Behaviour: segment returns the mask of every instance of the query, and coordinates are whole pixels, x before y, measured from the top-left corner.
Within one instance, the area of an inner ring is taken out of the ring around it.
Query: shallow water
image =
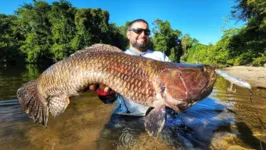
[[[168,114],[166,124],[162,132],[158,138],[149,137],[144,129],[143,118],[139,117],[124,117],[111,114],[116,107],[116,103],[106,105],[101,102],[93,92],[87,92],[71,99],[71,103],[63,114],[56,118],[50,117],[48,128],[45,128],[40,125],[33,123],[31,119],[22,111],[16,97],[16,90],[24,83],[37,77],[42,70],[33,66],[28,66],[27,68],[19,67],[0,68],[0,149],[104,149],[203,149],[266,149],[266,89],[252,88],[253,96],[250,102],[249,91],[246,89],[236,87],[236,93],[231,93],[226,90],[231,84],[219,77],[211,95],[180,114],[172,114],[172,110],[167,110]]]

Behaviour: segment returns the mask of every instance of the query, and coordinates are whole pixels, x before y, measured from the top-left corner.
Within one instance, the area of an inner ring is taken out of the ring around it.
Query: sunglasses
[[[149,29],[135,28],[130,28],[132,29],[128,29],[128,31],[132,31],[136,33],[137,34],[141,34],[143,31],[145,35],[150,35],[150,30]]]

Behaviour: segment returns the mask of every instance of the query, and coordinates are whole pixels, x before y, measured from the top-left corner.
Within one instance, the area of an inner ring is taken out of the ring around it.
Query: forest
[[[0,64],[49,64],[54,63],[67,57],[76,51],[96,43],[104,43],[114,45],[125,51],[128,46],[128,41],[126,37],[127,25],[129,21],[123,26],[118,26],[114,23],[109,23],[109,18],[111,14],[106,10],[88,8],[82,9],[73,7],[71,3],[65,0],[58,2],[54,2],[50,4],[42,0],[34,0],[32,4],[25,4],[16,10],[15,15],[10,15],[0,14]],[[236,66],[240,65],[259,66],[263,66],[266,62],[266,0],[235,0],[236,4],[231,11],[231,17],[235,20],[242,20],[247,22],[242,28],[233,28],[223,31],[223,35],[219,41],[214,44],[205,45],[201,43],[196,39],[187,34],[182,33],[182,31],[176,29],[172,29],[170,22],[159,19],[154,20],[152,31],[150,48],[156,50],[164,52],[173,62],[209,64],[219,66]]]

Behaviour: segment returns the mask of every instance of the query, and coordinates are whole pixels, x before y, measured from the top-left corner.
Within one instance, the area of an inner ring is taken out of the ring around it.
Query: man
[[[144,20],[142,19],[138,19],[129,23],[127,33],[127,37],[129,40],[130,47],[125,51],[126,54],[149,58],[162,61],[170,61],[168,57],[164,54],[162,52],[150,50],[148,48],[150,40],[149,39],[150,32],[148,23]],[[118,107],[116,111],[114,112],[117,114],[123,115],[144,116],[149,108],[149,107],[144,105],[138,104],[127,98],[120,95],[118,95]],[[107,101],[111,101],[113,102],[115,94],[112,91],[111,94],[107,94],[109,90],[109,88],[104,86],[105,85],[100,85],[98,92],[99,98],[105,102],[106,103],[110,103]],[[90,86],[90,90],[95,90],[95,85]]]
[[[144,125],[144,117],[149,107],[144,105],[138,104],[112,91],[108,92],[111,89],[101,84],[97,91],[100,99],[105,103],[111,103],[116,100],[118,101],[118,106],[115,112],[111,116],[109,120],[105,125],[101,132],[99,137],[97,140],[97,149],[135,149],[131,147],[133,147],[139,142],[143,142],[143,139],[139,137],[144,133],[146,133]],[[199,110],[192,109],[188,114],[176,115],[175,111],[167,107],[166,112],[166,117],[168,118],[160,137],[165,144],[174,149],[195,149],[194,145],[202,149],[207,149],[208,145],[204,136],[204,134],[199,134],[193,130],[195,129],[189,127],[185,125],[181,116],[184,118],[191,118],[191,116],[196,115]],[[128,26],[127,37],[129,40],[130,47],[125,51],[126,54],[149,58],[162,61],[169,61],[169,58],[164,54],[162,52],[150,50],[148,49],[150,32],[148,24],[145,20],[138,19],[131,22]],[[192,126],[201,127],[206,125],[205,119],[201,119],[199,122],[192,124]],[[89,88],[95,90],[95,85],[93,85]],[[201,133],[203,128],[199,128],[200,132]],[[202,123],[198,123],[202,120]]]
[[[108,149],[127,148],[133,148],[129,146],[132,146],[140,140],[138,137],[144,132],[146,132],[144,126],[144,117],[149,107],[144,105],[138,104],[127,98],[118,94],[115,94],[113,91],[107,92],[111,90],[104,85],[101,84],[97,90],[100,99],[105,103],[111,103],[117,100],[118,106],[103,129],[100,133],[99,139],[97,141],[97,149],[105,149],[101,143],[111,143],[108,145]],[[148,23],[142,19],[138,19],[133,21],[128,25],[127,36],[130,46],[124,53],[137,56],[149,58],[161,61],[169,61],[169,58],[164,54],[162,52],[150,50],[148,48],[150,40],[149,38],[150,32]],[[92,90],[96,90],[95,85],[91,85],[90,88]]]

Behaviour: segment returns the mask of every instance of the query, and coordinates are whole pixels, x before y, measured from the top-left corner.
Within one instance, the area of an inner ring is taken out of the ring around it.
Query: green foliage
[[[263,65],[261,64],[266,61],[264,56],[265,52],[266,42],[266,1],[264,0],[237,0],[238,4],[232,12],[232,15],[236,18],[240,19],[241,20],[248,20],[247,24],[245,28],[241,29],[240,33],[232,38],[232,42],[236,43],[233,47],[233,48],[238,54],[240,60],[247,58],[248,60],[239,61],[245,64]],[[248,57],[247,55],[249,55],[249,59]]]
[[[74,52],[74,48],[72,46],[72,40],[74,37],[76,31],[74,23],[74,15],[76,11],[76,9],[72,7],[70,3],[64,1],[62,2],[54,2],[52,6],[51,5],[51,10],[48,15],[49,21],[51,24],[52,36],[51,34],[52,42],[51,48],[52,57],[53,61],[58,61],[68,56],[72,53]]]
[[[75,24],[77,32],[77,33],[74,40],[76,48],[78,49],[82,48],[86,45],[90,45],[94,43],[107,43],[105,42],[109,40],[105,38],[109,30],[108,26],[109,14],[107,11],[103,11],[100,9],[80,9],[76,12],[75,17]]]
[[[266,64],[266,53],[265,54],[261,54],[261,56],[256,58],[253,58],[252,65],[257,66],[264,66],[262,65]],[[266,52],[266,50],[264,51]]]
[[[233,65],[238,65],[236,66],[243,65],[247,64],[252,61],[252,57],[251,59],[252,55],[252,53],[250,52],[245,52],[247,53],[242,53],[241,55],[236,58]]]
[[[185,53],[181,60],[196,63],[203,63],[220,65],[224,66],[231,65],[247,65],[262,66],[266,61],[265,52],[266,42],[266,0],[236,0],[237,4],[232,11],[232,16],[238,19],[243,20],[247,20],[247,25],[239,29],[231,29],[224,31],[224,35],[223,35],[221,40],[217,42],[215,46],[212,47],[211,53],[207,52],[210,50],[206,47],[202,47],[201,45],[196,45],[188,49],[188,54]]]
[[[213,51],[214,47],[210,45],[196,44],[196,45],[188,49],[188,50],[181,58],[182,61],[185,62],[192,63],[211,64],[215,64],[214,62],[214,58],[210,56],[215,53]]]
[[[188,34],[184,34],[181,39],[181,42],[182,48],[184,55],[186,53],[188,49],[195,45],[199,43],[198,40],[197,40],[193,38]]]
[[[21,61],[23,58],[22,54],[17,51],[17,50],[19,46],[17,42],[17,40],[12,28],[14,25],[14,21],[18,19],[14,16],[9,16],[2,14],[0,14],[0,54],[0,63],[12,63],[21,62]]]
[[[18,45],[16,52],[24,54],[26,63],[46,63],[58,61],[68,56],[78,50],[95,43],[107,43],[117,45],[122,49],[126,45],[121,43],[127,40],[121,32],[119,28],[114,25],[110,25],[108,22],[109,18],[109,13],[100,9],[78,9],[72,6],[68,1],[62,0],[62,1],[49,4],[44,1],[33,1],[33,4],[25,4],[19,8],[16,12],[18,19],[12,24],[8,24],[14,27],[14,31]],[[2,44],[7,44],[7,41]],[[118,42],[114,40],[121,40]]]
[[[182,50],[180,45],[179,42],[179,38],[181,34],[182,33],[178,30],[173,30],[171,27],[169,22],[167,21],[163,22],[163,21],[158,19],[154,21],[155,28],[153,30],[154,35],[153,36],[151,42],[152,40],[153,45],[153,49],[161,51],[168,55],[171,60],[175,62],[179,62],[182,54]]]
[[[74,7],[66,0],[62,0],[49,4],[43,0],[34,0],[32,4],[23,4],[16,12],[16,16],[6,15],[0,14],[0,63],[17,63],[23,60],[28,63],[40,64],[48,62],[56,62],[68,56],[78,50],[95,43],[105,43],[114,45],[125,50],[128,46],[128,40],[126,34],[128,21],[124,26],[117,27],[115,23],[108,23],[109,19],[109,13],[105,10],[88,8],[82,9],[78,9]],[[233,28],[225,31],[221,39],[214,45],[204,45],[199,42],[188,34],[182,34],[181,31],[172,29],[169,22],[158,19],[154,21],[155,28],[152,29],[153,33],[151,37],[151,48],[164,52],[172,61],[176,62],[201,63],[205,64],[226,66],[231,65],[248,65],[261,66],[266,63],[266,0],[236,0],[237,4],[232,10],[232,16],[237,19],[242,20],[246,20],[247,24],[243,27],[238,29]]]
[[[43,1],[34,1],[34,5],[30,5],[26,4],[17,10],[18,19],[16,23],[17,28],[16,32],[24,37],[25,38],[20,41],[21,45],[19,49],[22,52],[26,55],[26,61],[32,63],[36,63],[43,62],[47,60],[52,57],[51,56],[50,49],[52,40],[50,35],[52,34],[50,29],[51,25],[49,21],[48,15],[51,9],[51,6],[47,3]]]
[[[129,48],[129,40],[127,38],[126,34],[127,28],[126,26],[122,26],[118,27],[114,24],[109,24],[109,41],[110,41],[109,43],[116,46],[122,50],[125,50],[128,46]]]

